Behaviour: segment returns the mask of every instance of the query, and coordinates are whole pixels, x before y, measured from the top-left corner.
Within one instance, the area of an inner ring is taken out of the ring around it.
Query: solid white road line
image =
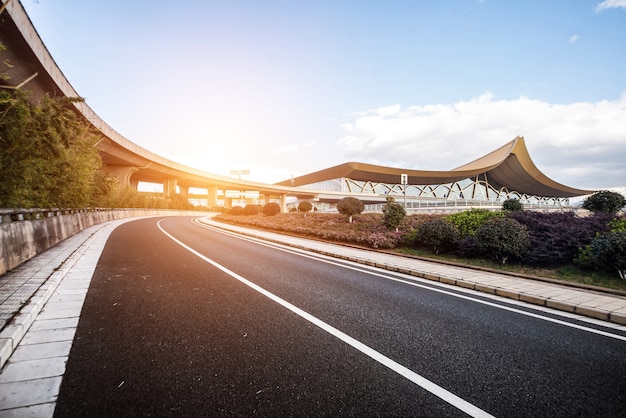
[[[438,397],[453,406],[474,417],[493,417],[488,413],[425,378],[373,349],[303,310],[228,269],[183,243],[164,230],[160,221],[156,224],[163,233],[175,242],[193,254],[227,274],[296,314],[358,350]]]
[[[195,223],[197,225],[203,228],[242,239],[282,251],[334,265],[363,273],[421,288],[497,308],[545,321],[615,339],[623,341],[626,341],[626,336],[620,335],[550,317],[520,309],[507,306],[451,291],[436,287],[436,285],[430,283],[426,285],[418,283],[425,279],[412,278],[405,279],[391,276],[388,274],[376,272],[373,267],[367,270],[357,265],[351,266],[346,263],[354,263],[346,260],[340,263],[322,258],[327,256],[305,254],[305,250],[295,249],[283,246],[279,244],[263,242],[262,240],[239,235],[232,232],[226,232],[217,228]],[[623,329],[623,326],[617,326],[611,323],[601,324],[607,328]],[[532,308],[545,311],[550,309],[541,306]],[[561,312],[550,310],[551,314],[562,316]],[[486,294],[481,296],[494,299],[493,295]],[[580,320],[584,321],[589,320],[582,316]],[[512,303],[516,301],[507,301],[507,303]],[[464,291],[462,288],[458,291]]]

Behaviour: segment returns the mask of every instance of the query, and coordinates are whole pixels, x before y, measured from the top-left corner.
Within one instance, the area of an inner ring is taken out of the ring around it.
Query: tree
[[[71,102],[82,99],[44,97],[39,104],[32,104],[24,93],[20,91],[9,92],[2,90],[0,95],[0,172],[2,176],[0,180],[0,207],[82,207],[101,204],[111,189],[111,183],[104,170],[100,156],[94,145],[101,140],[101,135],[93,130],[88,123],[79,118]]]
[[[416,242],[432,248],[434,253],[438,255],[441,250],[446,250],[454,248],[459,236],[457,229],[448,219],[433,219],[433,220],[426,222],[419,227],[416,238]]]
[[[405,207],[394,201],[396,200],[391,196],[387,196],[386,200],[386,204],[384,205],[382,210],[384,215],[383,220],[386,227],[390,229],[394,229],[397,231],[400,224],[406,215]]]
[[[517,199],[508,199],[503,202],[502,207],[503,211],[523,211],[524,207],[522,203]]]
[[[600,212],[611,213],[615,213],[617,212],[626,206],[626,199],[622,194],[606,190],[602,190],[595,193],[588,197],[583,203],[582,208],[589,210],[595,213]]]
[[[478,246],[484,253],[493,255],[498,260],[505,264],[509,257],[514,256],[520,257],[528,247],[529,243],[528,234],[525,227],[514,219],[497,217],[489,220],[477,230],[475,236],[478,242]]]
[[[274,202],[271,202],[264,205],[262,212],[267,216],[274,216],[280,213],[281,212],[281,208],[279,204]]]
[[[338,202],[337,206],[337,210],[342,214],[347,215],[349,219],[349,223],[352,223],[353,217],[354,215],[358,215],[364,211],[364,204],[359,200],[355,198],[351,197],[345,197]]]
[[[306,217],[306,213],[312,210],[313,209],[313,205],[308,201],[301,201],[298,205],[298,211],[300,212],[304,212],[305,214],[304,216]]]

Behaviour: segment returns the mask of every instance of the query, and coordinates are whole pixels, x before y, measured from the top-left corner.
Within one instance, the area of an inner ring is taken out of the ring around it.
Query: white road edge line
[[[279,244],[262,242],[262,240],[239,235],[232,232],[225,232],[216,228],[206,225],[195,224],[201,227],[229,235],[232,235],[248,241],[293,254],[349,269],[380,277],[385,279],[394,281],[444,294],[508,311],[553,323],[591,333],[623,341],[626,341],[626,336],[624,336],[580,325],[515,308],[475,298],[475,297],[464,295],[458,293],[436,288],[434,282],[430,285],[424,285],[417,282],[417,280],[424,280],[417,278],[403,279],[380,273],[373,271],[374,267],[368,270],[355,266],[345,265],[351,261],[343,259],[344,263],[340,263],[329,260],[325,260],[318,256],[309,255],[299,252],[305,250],[298,250],[290,248],[284,248]],[[549,312],[554,315],[560,315],[559,311]],[[602,325],[606,327],[612,324]],[[485,297],[491,296],[486,293]],[[396,273],[399,275],[403,273]]]
[[[175,242],[193,254],[227,274],[296,314],[358,350],[378,362],[404,377],[453,406],[473,417],[493,417],[493,416],[434,383],[380,353],[321,320],[250,281],[226,268],[183,243],[164,230],[161,226],[161,220],[156,224],[163,233]]]

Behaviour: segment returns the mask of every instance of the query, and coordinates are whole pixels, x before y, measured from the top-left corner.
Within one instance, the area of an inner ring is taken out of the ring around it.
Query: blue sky
[[[475,159],[519,135],[524,136],[531,155],[539,169],[553,179],[574,188],[626,190],[626,0],[533,0],[327,1],[323,0],[231,1],[129,1],[21,0],[47,48],[74,88],[107,123],[130,140],[164,157],[218,174],[228,174],[230,169],[249,168],[251,180],[274,182],[349,161],[356,161],[419,169],[449,170]]]

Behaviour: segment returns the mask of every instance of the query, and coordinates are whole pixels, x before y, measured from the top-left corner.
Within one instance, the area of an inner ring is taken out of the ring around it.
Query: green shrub
[[[503,211],[523,211],[524,207],[522,203],[517,199],[508,199],[503,202],[502,207]]]
[[[255,204],[249,204],[245,206],[243,210],[243,214],[247,216],[257,215],[259,212],[259,206]]]
[[[244,208],[239,206],[235,206],[230,209],[228,213],[231,215],[239,216],[244,214]]]
[[[615,213],[622,209],[626,204],[626,198],[619,193],[606,190],[602,190],[595,193],[587,198],[583,203],[582,208],[595,212]]]
[[[263,213],[267,216],[274,216],[280,213],[281,212],[281,208],[279,204],[274,202],[271,202],[264,205],[263,209]]]
[[[400,224],[405,217],[406,216],[406,212],[404,207],[395,201],[394,197],[388,196],[386,199],[386,203],[383,207],[383,221],[386,227],[390,229],[394,229],[397,231]]]
[[[480,227],[487,221],[495,217],[503,217],[504,213],[500,211],[490,211],[486,209],[472,209],[470,210],[461,212],[447,216],[447,219],[454,224],[461,236],[473,236]]]
[[[505,264],[510,256],[520,257],[526,250],[529,244],[529,238],[525,227],[517,221],[513,219],[501,217],[494,217],[486,222],[477,230],[475,234],[480,250],[485,254],[490,254],[498,260]]]
[[[606,271],[617,270],[618,274],[622,280],[626,280],[626,230],[614,230],[605,234],[598,234],[594,240],[588,245],[581,249],[579,257],[576,260],[576,264],[586,267],[596,267]]]
[[[433,219],[423,224],[419,227],[416,239],[416,242],[432,249],[435,254],[439,254],[442,250],[444,251],[449,250],[454,248],[459,237],[456,227],[449,221],[445,219]]]
[[[364,210],[364,204],[359,200],[355,198],[351,197],[345,197],[338,202],[337,206],[337,210],[342,214],[347,215],[350,223],[352,223],[353,217],[355,215],[361,214]]]
[[[305,214],[313,209],[313,205],[308,201],[300,201],[298,205],[298,211],[300,212],[304,212]]]

